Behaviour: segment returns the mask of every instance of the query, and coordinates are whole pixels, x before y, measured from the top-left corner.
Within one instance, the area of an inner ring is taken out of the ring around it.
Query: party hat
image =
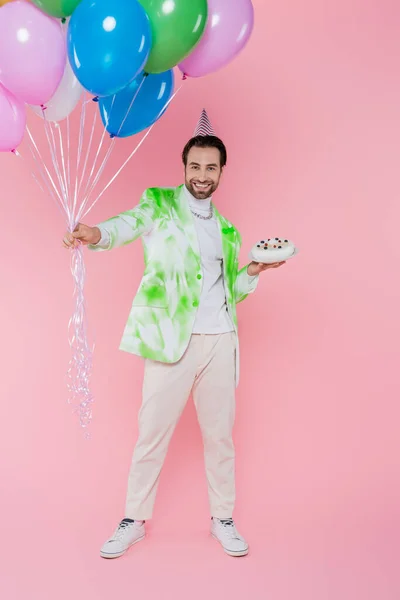
[[[201,136],[215,136],[215,133],[213,129],[205,109],[203,109],[199,120],[194,133],[194,137]]]

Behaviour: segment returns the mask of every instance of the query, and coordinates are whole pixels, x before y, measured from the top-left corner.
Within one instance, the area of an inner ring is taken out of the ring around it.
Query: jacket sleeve
[[[93,251],[102,251],[114,249],[128,244],[134,241],[143,235],[150,232],[153,227],[155,219],[156,206],[152,195],[151,190],[146,190],[143,194],[139,204],[134,208],[109,219],[97,225],[101,232],[102,236],[98,244],[94,245],[89,245],[88,248]]]
[[[259,279],[259,275],[253,276],[249,276],[247,272],[248,264],[238,272],[236,279],[235,286],[235,302],[238,303],[244,300],[248,295],[256,290],[258,283]]]
[[[259,275],[253,276],[249,276],[247,272],[248,265],[239,270],[236,276],[234,291],[234,297],[236,304],[244,300],[248,295],[256,290],[258,283],[259,279]],[[242,239],[239,232],[235,227],[238,241],[238,250],[239,252],[242,243]]]

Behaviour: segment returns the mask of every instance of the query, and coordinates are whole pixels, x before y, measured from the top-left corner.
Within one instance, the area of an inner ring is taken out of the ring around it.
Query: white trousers
[[[146,360],[143,387],[143,400],[139,415],[139,436],[134,452],[129,477],[125,517],[137,520],[149,520],[152,516],[160,474],[173,433],[189,397],[192,392],[202,434],[211,516],[223,519],[232,517],[235,499],[235,455],[232,436],[235,414],[235,357],[236,333],[232,332],[213,335],[194,334],[184,355],[177,363],[169,364]]]

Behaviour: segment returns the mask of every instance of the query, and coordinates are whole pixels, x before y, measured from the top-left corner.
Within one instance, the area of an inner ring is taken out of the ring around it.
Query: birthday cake
[[[275,237],[277,238],[266,238],[255,245],[253,247],[250,254],[250,258],[255,262],[269,264],[285,261],[293,256],[298,252],[293,242],[287,239]]]

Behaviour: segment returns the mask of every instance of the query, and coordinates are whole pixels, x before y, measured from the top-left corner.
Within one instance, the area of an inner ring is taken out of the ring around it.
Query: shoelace
[[[232,539],[241,539],[237,531],[233,520],[231,519],[228,519],[224,520],[219,520],[219,522],[223,525],[224,529],[224,534],[228,537]]]
[[[120,539],[124,534],[134,523],[134,522],[127,521],[123,520],[119,525],[112,539],[112,541],[116,541]]]
[[[234,524],[233,519],[220,519],[220,521],[223,525],[230,526],[234,526]]]

